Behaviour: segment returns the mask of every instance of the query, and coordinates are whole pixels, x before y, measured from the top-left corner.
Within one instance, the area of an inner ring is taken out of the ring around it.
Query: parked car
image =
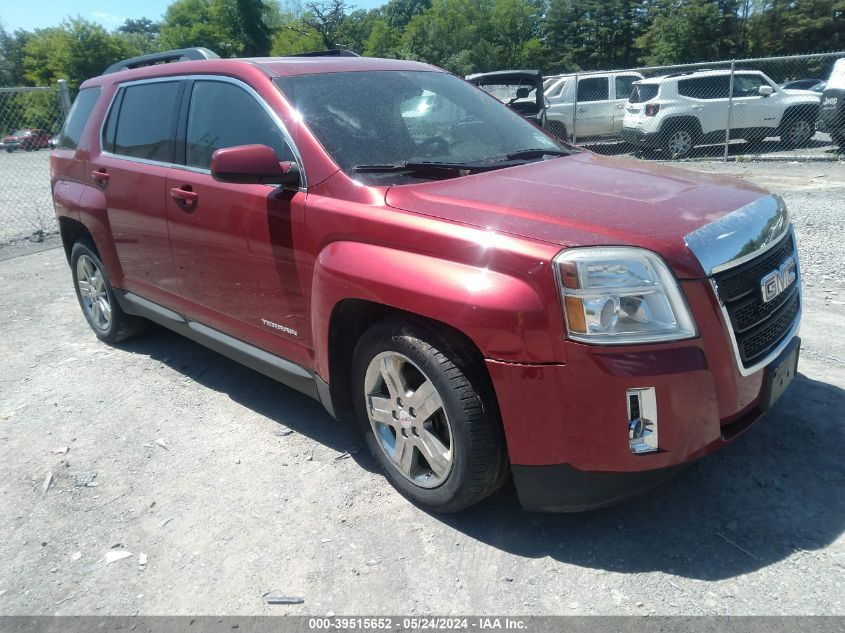
[[[825,89],[822,95],[819,121],[817,123],[818,130],[830,133],[833,142],[845,150],[845,59],[840,59],[835,62],[830,77],[827,81]]]
[[[541,72],[534,70],[505,70],[486,73],[471,74],[466,77],[467,81],[487,92],[518,112],[527,119],[541,127],[546,127],[546,101],[544,97],[543,82]]]
[[[777,135],[786,146],[799,147],[806,144],[815,133],[814,126],[819,111],[820,95],[811,91],[787,90],[779,87],[761,71],[737,70],[733,82],[733,97],[729,96],[730,70],[708,70],[674,74],[638,81],[625,110],[622,136],[627,141],[645,148],[662,149],[678,159],[688,156],[695,146],[724,141],[730,106],[732,110],[730,137],[755,141]]]
[[[512,476],[524,508],[568,512],[601,506],[642,491],[737,438],[772,407],[796,373],[802,300],[795,236],[783,201],[745,182],[594,154],[565,144],[467,83],[430,65],[409,61],[353,57],[207,59],[202,51],[183,50],[120,63],[82,85],[51,159],[52,194],[73,283],[82,312],[97,337],[113,345],[141,333],[149,319],[318,399],[336,418],[357,420],[369,449],[391,483],[408,498],[431,511],[458,511],[491,494]]]
[[[640,73],[629,71],[628,72],[594,73],[578,76],[578,85],[576,90],[575,75],[563,75],[546,78],[544,85],[549,106],[547,110],[548,129],[559,138],[568,139],[574,136],[578,141],[614,137],[621,135],[625,107],[635,82],[644,78]]]
[[[822,79],[801,79],[787,82],[781,85],[781,88],[789,90],[814,90],[815,87],[824,82]]]
[[[21,129],[3,137],[0,141],[0,147],[10,153],[17,149],[21,149],[27,151],[32,151],[47,148],[50,137],[49,133],[40,129]]]

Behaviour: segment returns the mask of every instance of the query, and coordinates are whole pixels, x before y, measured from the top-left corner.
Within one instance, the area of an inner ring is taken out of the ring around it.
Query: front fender
[[[312,292],[312,328],[315,335],[318,374],[328,375],[328,351],[324,342],[329,340],[329,330],[333,310],[344,299],[358,299],[374,302],[448,324],[468,336],[486,358],[505,361],[542,362],[561,362],[563,325],[559,309],[549,309],[557,304],[556,296],[551,303],[540,280],[552,279],[551,270],[534,270],[523,279],[491,269],[383,246],[338,240],[327,245],[317,256]],[[548,261],[534,265],[548,269]]]

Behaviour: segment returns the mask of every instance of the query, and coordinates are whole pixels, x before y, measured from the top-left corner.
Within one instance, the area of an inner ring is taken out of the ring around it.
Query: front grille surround
[[[802,306],[802,296],[800,268],[793,229],[791,225],[778,242],[765,249],[757,256],[714,274],[709,279],[719,302],[741,376],[750,375],[769,364],[797,333],[800,322]],[[763,304],[759,281],[767,273],[778,268],[791,255],[796,263],[796,280],[772,301]]]

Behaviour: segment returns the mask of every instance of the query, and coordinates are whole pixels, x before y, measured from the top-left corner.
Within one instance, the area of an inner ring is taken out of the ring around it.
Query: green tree
[[[218,18],[213,6],[213,0],[176,0],[166,9],[160,32],[160,40],[163,49],[176,49],[188,47],[206,47],[223,56],[230,56],[234,54],[235,44],[226,41],[225,29]]]
[[[609,69],[635,65],[635,39],[643,30],[648,17],[646,7],[649,0],[550,0],[544,26],[546,41],[556,69],[563,71]]]
[[[139,19],[127,19],[117,30],[117,34],[121,36],[136,55],[148,54],[160,50],[159,34],[161,25],[147,18],[141,18]]]
[[[364,52],[365,56],[395,58],[400,57],[401,41],[401,33],[396,29],[391,28],[386,20],[382,19],[376,19],[373,24],[365,46]]]
[[[74,92],[85,79],[101,74],[105,68],[116,61],[131,56],[132,51],[125,40],[119,36],[108,32],[100,25],[78,18],[70,18],[63,21],[60,27],[35,30],[27,39],[24,49],[24,58],[23,63],[26,79],[34,85],[53,85],[60,78],[67,79],[70,87]]]
[[[0,86],[15,86],[26,85],[24,62],[26,42],[31,34],[23,30],[18,30],[13,33],[8,33],[0,25]]]
[[[713,34],[722,34],[722,17],[718,3],[713,0],[663,0],[657,7],[653,21],[648,29],[637,41],[643,63],[651,65],[697,62],[718,59],[720,55],[719,37]]]

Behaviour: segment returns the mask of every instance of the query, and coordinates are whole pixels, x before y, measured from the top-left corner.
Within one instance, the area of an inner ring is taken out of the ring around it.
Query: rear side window
[[[80,140],[86,124],[99,97],[101,90],[100,86],[81,90],[78,95],[72,106],[67,119],[60,135],[57,147],[72,149],[76,149]]]
[[[186,136],[186,165],[209,169],[213,152],[221,148],[250,144],[264,144],[275,150],[279,160],[293,160],[293,155],[280,128],[254,97],[238,86],[221,81],[198,81],[193,84]]]
[[[637,84],[632,87],[632,91],[629,98],[629,103],[640,103],[649,101],[657,97],[659,90],[659,84]]]
[[[627,99],[631,95],[633,88],[633,83],[641,79],[642,78],[634,75],[621,75],[615,77],[615,99]]]
[[[179,81],[171,81],[131,85],[124,88],[114,103],[107,123],[106,146],[112,146],[113,154],[162,162],[173,162],[176,111],[179,93]],[[113,146],[109,134],[113,131]]]
[[[678,93],[683,96],[699,99],[728,99],[730,80],[729,76],[724,76],[702,77],[680,80],[678,83]]]
[[[606,77],[598,77],[596,78],[587,78],[578,80],[577,101],[600,101],[609,99],[609,79]]]

